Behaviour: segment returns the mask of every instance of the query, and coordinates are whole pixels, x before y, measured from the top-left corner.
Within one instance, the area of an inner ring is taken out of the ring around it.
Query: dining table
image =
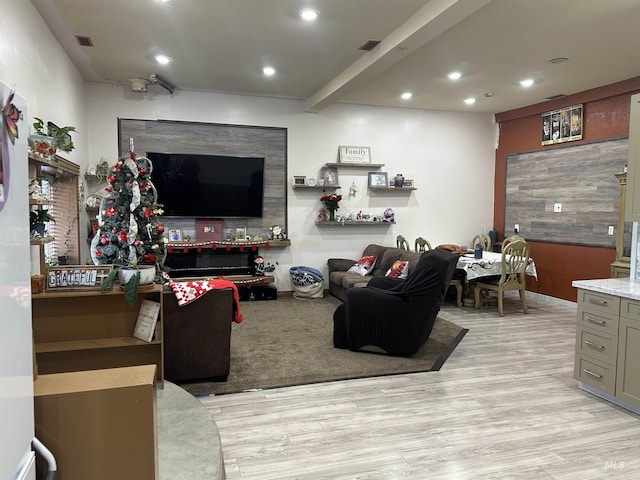
[[[490,276],[499,276],[502,272],[502,253],[487,251],[482,251],[482,258],[476,258],[473,252],[462,255],[458,260],[456,268],[465,272],[465,277],[467,282],[478,278]],[[534,259],[530,258],[526,270],[526,274],[533,277],[538,278]]]

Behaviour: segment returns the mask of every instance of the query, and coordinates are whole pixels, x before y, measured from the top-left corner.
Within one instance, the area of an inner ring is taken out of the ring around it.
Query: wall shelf
[[[407,192],[412,191],[418,189],[415,187],[402,187],[398,188],[392,187],[371,187],[370,185],[369,190],[379,192]]]
[[[328,190],[333,190],[342,188],[338,185],[321,185],[323,186],[318,185],[314,186],[304,185],[292,185],[293,190],[294,189],[305,190],[303,189],[310,190],[316,190],[314,191],[323,190],[321,191]]]
[[[344,222],[336,221],[326,221],[320,222],[316,221],[315,224],[319,226],[387,226],[395,223],[396,222],[373,221],[348,221]]]
[[[329,167],[340,168],[342,167],[347,168],[368,168],[375,169],[383,167],[386,164],[376,163],[326,163],[325,166]]]

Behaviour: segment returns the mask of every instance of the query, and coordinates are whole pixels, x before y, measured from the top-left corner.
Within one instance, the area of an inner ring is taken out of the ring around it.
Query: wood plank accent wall
[[[616,226],[618,214],[619,184],[615,174],[623,171],[628,155],[628,139],[613,140],[576,145],[567,145],[553,149],[545,149],[525,153],[508,155],[506,165],[506,186],[504,231],[511,231],[516,223],[520,225],[520,234],[530,241],[550,242],[615,248],[616,235],[608,235],[608,226]],[[554,212],[555,203],[560,203],[562,212]]]
[[[262,235],[266,239],[271,225],[281,225],[287,232],[287,192],[286,188],[287,168],[287,128],[160,120],[118,119],[118,137],[120,156],[128,151],[130,137],[134,142],[134,148],[138,156],[143,156],[147,152],[203,154],[245,157],[265,157],[265,167],[263,213],[263,218],[223,218],[223,229],[235,232],[235,227],[246,227],[248,236]],[[186,219],[169,219],[165,224],[165,228],[181,228],[183,236],[188,235],[192,241],[196,241],[195,226],[195,219]]]
[[[573,145],[628,136],[630,100],[632,94],[640,92],[640,76],[628,80],[519,109],[496,114],[496,120],[499,124],[499,144],[496,151],[495,178],[494,224],[499,231],[500,239],[504,236],[506,185],[506,159],[509,154],[532,151],[541,149],[541,113],[551,110],[580,103],[584,104],[583,123],[583,140],[571,143]],[[536,242],[531,241],[531,255],[535,259],[539,281],[527,279],[527,290],[576,302],[577,290],[570,285],[574,279],[610,278],[610,264],[615,260],[615,250],[607,248]],[[556,145],[542,147],[546,149],[563,148]],[[507,236],[513,233],[508,231]]]

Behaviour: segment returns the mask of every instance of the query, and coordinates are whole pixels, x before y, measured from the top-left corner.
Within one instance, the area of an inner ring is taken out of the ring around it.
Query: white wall
[[[278,287],[283,290],[291,290],[287,272],[291,265],[309,265],[326,272],[326,260],[330,257],[357,258],[368,243],[394,245],[396,235],[402,234],[412,243],[417,236],[425,236],[434,246],[441,243],[468,244],[474,234],[492,228],[495,128],[491,115],[337,104],[317,113],[305,113],[303,101],[185,91],[142,96],[132,94],[128,86],[88,83],[86,89],[87,95],[89,162],[94,163],[104,156],[112,164],[117,158],[117,118],[154,119],[284,127],[288,129],[288,184],[296,174],[317,178],[323,164],[337,161],[338,145],[362,145],[371,147],[372,162],[386,164],[380,171],[387,171],[390,177],[398,173],[414,180],[417,190],[410,194],[380,193],[369,195],[367,188],[367,170],[339,170],[340,193],[344,196],[339,212],[363,210],[381,213],[386,207],[394,208],[397,224],[389,227],[319,227],[314,224],[321,192],[288,189],[288,236],[293,244],[290,248],[261,251],[267,261],[279,261]],[[358,186],[358,195],[350,198],[348,194],[352,181]]]
[[[29,1],[0,0],[0,81],[17,91],[27,102],[23,109],[24,119],[18,124],[19,134],[15,147],[9,144],[11,168],[9,197],[0,217],[0,327],[2,331],[0,345],[0,478],[13,478],[21,460],[28,454],[34,433],[32,392],[33,388],[32,376],[31,311],[29,279],[29,234],[28,221],[26,140],[34,115],[61,125],[75,125],[83,128],[85,120],[84,82]],[[77,155],[82,156],[86,150],[86,142],[79,138]],[[26,478],[35,478],[33,472]]]

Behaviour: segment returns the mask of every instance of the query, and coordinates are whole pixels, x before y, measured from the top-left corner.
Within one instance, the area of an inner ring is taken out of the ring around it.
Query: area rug
[[[241,309],[244,319],[240,324],[232,324],[230,373],[226,382],[218,381],[181,382],[180,386],[195,396],[214,395],[254,390],[358,378],[439,370],[468,330],[440,318],[436,320],[432,333],[427,341],[416,354],[410,357],[397,357],[376,353],[364,353],[334,348],[332,343],[333,327],[333,313],[341,302],[333,296],[320,299],[298,299],[287,297],[269,301],[241,302]]]

